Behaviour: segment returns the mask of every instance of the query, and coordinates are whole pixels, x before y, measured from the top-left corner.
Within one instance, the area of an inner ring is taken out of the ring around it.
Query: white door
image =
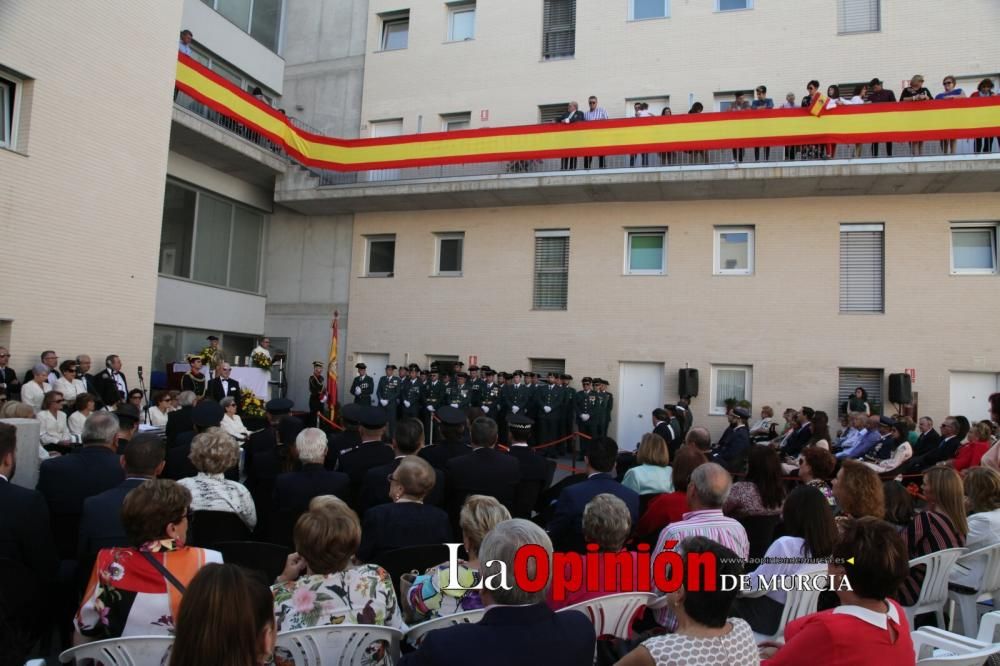
[[[996,373],[968,372],[950,372],[950,415],[965,415],[972,423],[990,418],[988,396],[1000,390],[1000,376]]]
[[[617,441],[620,449],[631,451],[636,449],[643,435],[652,431],[651,412],[663,404],[664,364],[658,363],[621,362],[618,389],[613,415],[616,420]]]
[[[403,134],[403,121],[401,120],[394,120],[375,122],[371,122],[371,138],[377,138],[397,136]],[[400,176],[400,169],[384,169],[382,170],[374,170],[368,172],[370,181],[388,181],[399,180]]]
[[[385,375],[385,367],[389,362],[389,355],[378,353],[357,353],[355,363],[365,363],[367,367],[367,375],[373,378],[375,388],[377,389],[379,378]],[[355,368],[353,376],[357,376],[357,371]],[[350,382],[347,382],[347,387],[350,388]],[[373,391],[373,402],[376,400]],[[353,395],[350,400],[353,401]]]

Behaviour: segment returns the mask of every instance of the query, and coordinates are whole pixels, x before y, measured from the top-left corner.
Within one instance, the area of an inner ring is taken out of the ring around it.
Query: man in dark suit
[[[617,443],[613,439],[605,437],[596,439],[591,442],[586,460],[586,480],[569,486],[564,489],[557,500],[555,513],[548,526],[548,531],[552,538],[557,550],[583,552],[585,548],[582,529],[582,516],[586,504],[597,495],[603,493],[610,493],[622,499],[629,508],[633,526],[637,520],[640,500],[637,493],[619,483],[613,475],[618,449]]]
[[[116,451],[119,426],[117,417],[113,413],[101,411],[92,413],[86,420],[82,436],[83,445],[79,451],[44,461],[41,465],[37,488],[45,498],[50,512],[57,551],[61,559],[71,560],[76,558],[80,523],[84,500],[119,485],[125,476]]]
[[[45,350],[40,355],[41,363],[48,367],[48,373],[46,381],[53,387],[56,381],[61,375],[58,369],[59,361],[58,356],[54,350]],[[34,368],[29,368],[25,374],[22,384],[26,384],[34,380]]]
[[[95,386],[104,405],[110,408],[117,404],[126,400],[128,393],[127,380],[121,371],[122,361],[118,355],[107,355],[105,369],[95,377]]]
[[[964,437],[968,432],[968,421],[963,417],[947,416],[941,424],[940,440],[937,447],[918,457],[913,457],[897,470],[902,474],[911,474],[921,472],[939,463],[950,459],[954,457]],[[963,419],[965,423],[961,423]]]
[[[85,354],[79,354],[76,358],[78,369],[77,378],[83,381],[87,388],[87,392],[96,397],[96,405],[99,409],[103,404],[100,400],[99,393],[96,381],[96,377],[90,373],[92,362],[90,356]]]
[[[235,398],[238,412],[242,407],[242,397],[241,388],[239,382],[230,377],[232,366],[227,362],[222,362],[217,366],[215,377],[208,382],[207,389],[207,395],[214,401],[219,402],[226,397],[230,397]]]
[[[308,505],[313,498],[320,495],[335,495],[346,502],[350,501],[350,479],[345,473],[325,470],[323,463],[327,453],[327,438],[324,432],[316,428],[306,428],[299,433],[295,441],[295,448],[301,468],[296,471],[279,474],[275,482],[274,503],[276,510],[280,513],[301,513],[308,509]]]
[[[328,450],[324,464],[325,468],[332,471],[336,469],[339,456],[342,451],[351,450],[361,444],[359,414],[363,406],[353,403],[347,403],[341,407],[340,414],[343,424],[344,430],[328,435]]]
[[[933,427],[933,420],[927,416],[923,416],[918,421],[918,425],[919,435],[916,442],[913,447],[913,457],[919,457],[937,448],[940,442],[941,436]]]
[[[129,403],[124,403],[119,405],[115,413],[119,421],[119,434],[116,444],[117,448],[116,452],[120,455],[124,455],[124,451],[128,444],[138,431],[139,422],[141,418],[139,411],[135,406]]]
[[[371,468],[367,471],[362,486],[359,507],[362,513],[373,507],[392,502],[389,496],[390,484],[388,478],[398,467],[400,463],[406,456],[417,455],[423,446],[423,425],[418,418],[406,418],[397,422],[395,435],[392,442],[394,460],[386,464]],[[433,487],[425,499],[425,503],[440,507],[444,506],[445,476],[441,470],[435,469],[436,480]]]
[[[728,414],[730,425],[724,433],[712,453],[711,460],[718,463],[724,467],[731,473],[737,473],[742,472],[751,446],[747,422],[751,413],[743,407],[734,407]]]
[[[0,392],[8,398],[12,400],[17,398],[20,394],[21,383],[18,379],[15,371],[8,367],[10,352],[6,347],[0,346]]]
[[[511,589],[482,590],[483,604],[488,609],[479,623],[466,623],[440,629],[427,634],[416,651],[403,657],[400,666],[465,666],[472,663],[484,666],[505,666],[509,664],[544,664],[548,666],[574,666],[593,663],[596,637],[594,626],[588,617],[577,611],[552,612],[545,603],[546,590],[528,593],[513,583]],[[552,543],[541,528],[524,519],[512,519],[498,524],[485,536],[479,551],[481,577],[493,576],[504,568],[510,580],[517,551],[526,545],[539,545],[551,555]]]
[[[781,452],[784,457],[788,457],[797,458],[801,451],[812,437],[812,432],[811,421],[815,413],[813,409],[809,407],[803,406],[797,415],[798,423],[798,427],[789,437],[781,448]]]
[[[361,444],[351,449],[342,451],[338,460],[338,470],[348,475],[351,481],[352,506],[357,510],[361,487],[369,469],[392,462],[394,456],[391,448],[381,441],[387,422],[386,411],[380,407],[367,407],[362,404],[358,417],[360,421],[359,433],[361,438]]]
[[[466,496],[476,494],[492,496],[514,513],[516,491],[521,479],[520,465],[517,460],[494,449],[498,436],[496,422],[486,417],[479,417],[473,421],[471,429],[472,452],[449,460],[447,464],[448,484],[448,499],[447,504],[455,525]]]
[[[211,401],[204,401],[193,408],[191,412],[194,430],[179,434],[174,446],[168,449],[166,453],[166,464],[161,476],[168,479],[177,480],[196,476],[198,472],[189,458],[193,439],[198,433],[204,432],[210,428],[219,426],[224,416],[224,410],[219,404]],[[227,477],[238,481],[238,469],[235,474],[231,471],[226,472]]]
[[[192,419],[192,412],[196,397],[193,391],[183,391],[178,396],[179,409],[171,412],[167,415],[167,424],[165,427],[165,434],[168,449],[177,445],[177,439],[181,434],[194,431],[194,427]]]
[[[145,433],[134,437],[128,444],[120,460],[125,472],[125,480],[117,486],[84,500],[79,534],[78,555],[78,581],[85,584],[99,550],[104,548],[129,545],[120,517],[121,508],[127,494],[134,488],[146,481],[158,477],[164,469],[165,446],[159,434]]]
[[[521,479],[516,490],[512,516],[519,518],[530,518],[539,496],[551,483],[556,465],[555,461],[538,455],[527,443],[533,428],[533,421],[525,416],[518,414],[511,414],[507,420],[509,435],[509,454],[519,463]]]
[[[470,453],[471,449],[465,442],[466,430],[468,423],[466,413],[459,409],[446,405],[437,410],[437,417],[440,422],[433,425],[439,434],[435,439],[436,443],[420,448],[419,455],[430,463],[434,468],[446,470],[449,460]]]

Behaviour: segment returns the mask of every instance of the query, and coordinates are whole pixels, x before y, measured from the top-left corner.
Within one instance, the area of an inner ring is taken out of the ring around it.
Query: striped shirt
[[[965,546],[965,536],[958,533],[950,517],[942,512],[929,510],[917,513],[903,535],[907,545],[909,559],[913,559],[946,549]],[[904,606],[913,606],[919,597],[923,581],[926,575],[926,565],[919,565],[910,569],[909,575],[901,585],[895,597]]]
[[[731,550],[741,558],[747,559],[749,554],[749,543],[745,528],[737,521],[724,515],[720,509],[704,509],[684,513],[682,521],[673,523],[663,529],[652,554],[654,563],[657,555],[666,550],[665,543],[676,540],[677,544],[669,550],[675,550],[684,539],[697,536],[705,537]],[[677,624],[676,616],[666,607],[655,612],[656,621],[670,631],[676,630]]]
[[[584,111],[583,114],[586,121],[607,120],[608,116],[606,112],[603,108],[599,107],[595,107],[595,109],[593,110]]]

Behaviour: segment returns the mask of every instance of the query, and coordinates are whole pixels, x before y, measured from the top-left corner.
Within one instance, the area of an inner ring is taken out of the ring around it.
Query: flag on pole
[[[810,108],[810,113],[814,116],[818,117],[822,115],[826,108],[827,103],[829,102],[829,98],[823,94],[818,92],[813,96]]]
[[[337,363],[339,328],[339,312],[335,310],[332,322],[332,332],[327,369],[327,380],[325,394],[326,401],[329,408],[330,419],[334,419],[337,402],[338,391],[337,382]]]

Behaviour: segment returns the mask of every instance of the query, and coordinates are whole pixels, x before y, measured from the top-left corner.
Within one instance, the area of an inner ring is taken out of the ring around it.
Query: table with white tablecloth
[[[231,378],[239,382],[242,389],[251,389],[257,397],[265,401],[270,400],[269,385],[271,375],[270,371],[259,368],[252,367],[232,366],[231,374]],[[173,372],[186,373],[191,369],[188,363],[174,363],[172,367]]]

